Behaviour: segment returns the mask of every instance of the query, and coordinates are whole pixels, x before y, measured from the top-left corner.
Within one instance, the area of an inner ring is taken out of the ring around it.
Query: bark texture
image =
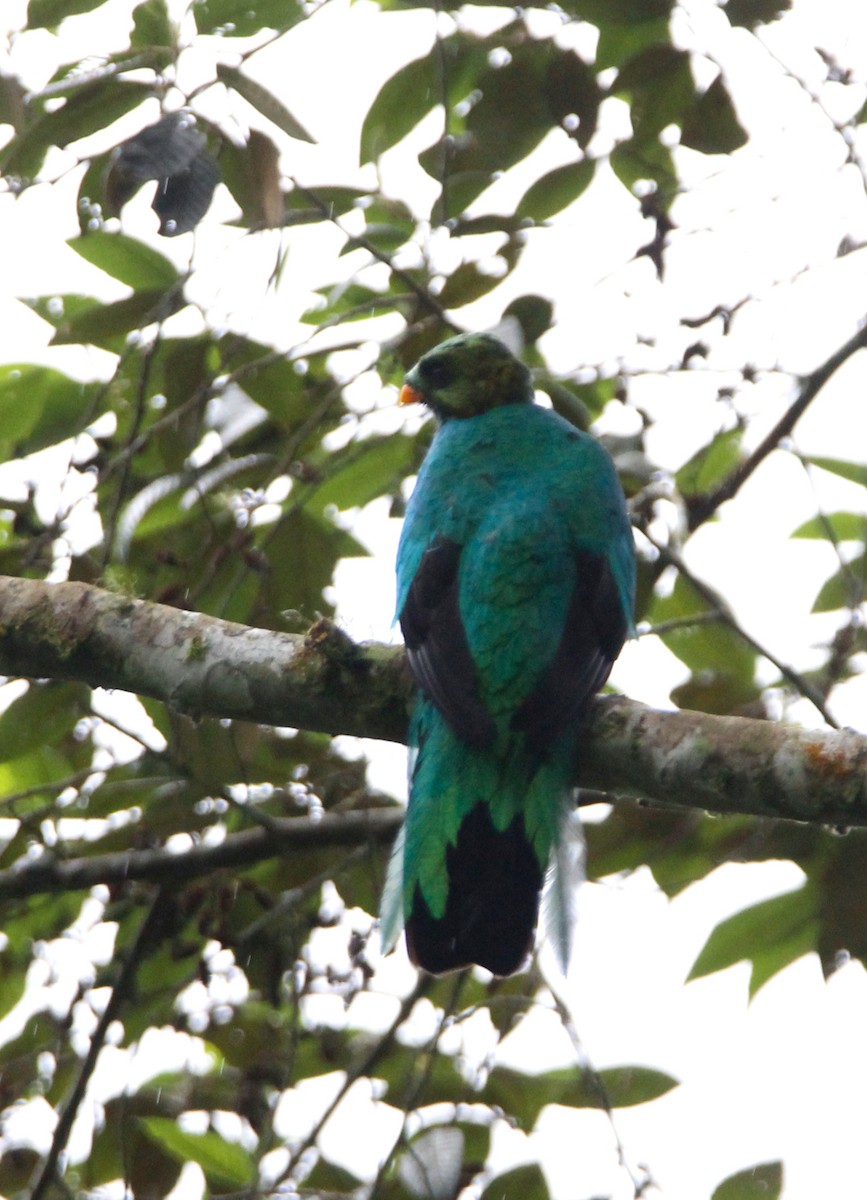
[[[72,679],[160,698],[182,712],[395,741],[404,741],[412,688],[401,649],[374,643],[356,644],[331,623],[321,620],[303,636],[251,628],[199,614],[133,599],[79,583],[54,584],[0,576],[0,673],[12,677]],[[661,804],[846,826],[867,825],[867,738],[852,732],[809,730],[770,722],[684,711],[658,712],[626,698],[599,697],[590,712],[577,781],[580,785]]]

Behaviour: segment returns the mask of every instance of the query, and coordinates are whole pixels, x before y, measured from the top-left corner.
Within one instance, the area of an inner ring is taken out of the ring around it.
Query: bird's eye
[[[442,361],[431,361],[425,365],[424,374],[426,383],[433,388],[439,389],[449,386],[453,380],[453,373],[451,367],[446,363]]]

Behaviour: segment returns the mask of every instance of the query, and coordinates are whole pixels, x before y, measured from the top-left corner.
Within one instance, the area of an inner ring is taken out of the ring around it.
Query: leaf
[[[63,19],[70,16],[92,11],[104,4],[107,0],[29,0],[27,12],[27,26],[32,29],[43,28],[55,29]]]
[[[350,446],[343,460],[338,456],[332,456],[325,482],[317,488],[309,508],[320,512],[332,503],[342,510],[365,505],[375,498],[397,489],[400,481],[408,472],[415,455],[415,440],[405,435],[395,433],[387,436],[367,438]]]
[[[741,460],[741,446],[743,438],[743,430],[739,427],[717,433],[707,445],[703,447],[678,470],[675,476],[675,483],[682,496],[693,496],[705,494],[728,475]]]
[[[491,1072],[482,1093],[485,1102],[498,1106],[518,1119],[524,1128],[532,1129],[544,1105],[554,1103],[568,1107],[601,1109],[632,1106],[658,1099],[679,1084],[676,1079],[656,1069],[638,1066],[615,1067],[597,1071],[576,1067],[562,1068],[534,1075],[497,1065]]]
[[[432,53],[405,65],[382,86],[364,120],[361,132],[359,159],[361,164],[376,161],[382,154],[400,141],[422,120],[438,101],[435,85],[435,62]]]
[[[595,173],[595,163],[593,159],[586,158],[579,162],[567,164],[549,171],[528,188],[519,202],[516,211],[518,216],[536,221],[545,221],[578,198],[588,187]]]
[[[4,461],[40,450],[81,432],[96,414],[92,406],[99,390],[98,385],[80,383],[51,368],[26,364],[0,365],[0,460]]]
[[[70,238],[66,243],[83,258],[136,291],[168,289],[178,281],[178,272],[170,260],[141,241],[120,233],[110,233],[101,230]]]
[[[714,1191],[711,1200],[778,1200],[781,1194],[783,1185],[783,1167],[781,1161],[765,1162],[742,1170],[722,1181]]]
[[[245,37],[257,33],[266,28],[282,31],[287,30],[307,16],[303,3],[299,0],[257,0],[254,6],[249,0],[195,0],[191,6],[198,32],[223,36]]]
[[[818,515],[801,524],[790,536],[794,538],[804,538],[830,540],[835,543],[846,541],[857,541],[864,542],[867,538],[867,513],[839,512]]]
[[[169,16],[165,0],[145,0],[133,9],[133,29],[130,40],[131,47],[145,50],[155,47],[172,47],[175,40],[175,31]]]
[[[315,144],[315,140],[280,101],[265,87],[236,68],[223,64],[217,64],[217,76],[227,86],[233,89],[264,116],[293,138]]]
[[[167,294],[164,289],[156,290],[152,289],[136,293],[125,299],[107,305],[88,297],[70,295],[24,301],[37,314],[54,326],[56,331],[51,341],[52,345],[75,344],[91,344],[112,350],[122,348],[126,334],[167,318],[184,305],[180,296]]]
[[[804,461],[815,466],[855,483],[867,488],[867,464],[854,462],[821,456],[804,456]]]
[[[151,85],[123,79],[110,75],[81,88],[66,98],[62,106],[39,116],[29,124],[0,151],[0,169],[4,174],[32,179],[36,176],[49,149],[55,146],[64,147],[72,142],[101,131],[154,94]]]
[[[725,7],[725,12],[731,25],[754,29],[760,24],[769,23],[777,19],[785,12],[791,10],[791,0],[726,0]]]
[[[215,1132],[210,1130],[202,1134],[186,1132],[172,1119],[158,1117],[146,1117],[139,1121],[145,1133],[180,1162],[193,1161],[201,1167],[211,1187],[225,1186],[242,1187],[250,1183],[254,1174],[254,1162],[240,1144],[227,1142]]]
[[[710,672],[729,677],[745,685],[751,684],[754,678],[756,655],[752,648],[724,621],[725,607],[721,604],[722,620],[687,624],[661,632],[660,636],[665,645],[695,673]],[[678,575],[672,593],[666,597],[655,597],[647,618],[654,624],[711,613],[715,610],[682,575]]]
[[[550,1194],[545,1178],[540,1166],[534,1163],[520,1166],[495,1177],[487,1186],[479,1200],[503,1200],[513,1197],[523,1200],[549,1200]]]
[[[819,929],[817,895],[814,885],[806,881],[800,888],[753,905],[720,922],[711,933],[689,972],[688,981],[725,969],[747,959],[752,965],[750,992],[751,998],[766,981],[790,963],[816,948]]]
[[[500,284],[502,276],[483,272],[476,263],[468,262],[460,265],[451,273],[437,298],[445,309],[456,308],[474,301],[487,294]]]
[[[681,128],[681,145],[705,154],[729,154],[745,145],[748,139],[747,132],[740,123],[724,80],[721,74],[698,99],[686,115]]]
[[[827,612],[845,608],[856,609],[862,602],[867,592],[867,553],[863,553],[841,566],[824,584],[820,590],[812,607],[812,612]]]

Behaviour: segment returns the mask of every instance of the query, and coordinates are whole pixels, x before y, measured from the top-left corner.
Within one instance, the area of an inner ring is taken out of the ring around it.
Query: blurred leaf
[[[116,351],[122,349],[126,335],[147,325],[164,320],[184,306],[184,301],[178,294],[159,289],[149,289],[135,293],[126,299],[105,304],[86,296],[67,295],[55,297],[42,297],[25,301],[30,308],[55,328],[55,333],[51,340],[51,345],[78,344],[89,344]]]
[[[791,0],[725,0],[724,9],[729,21],[732,26],[743,26],[753,30],[758,24],[769,23],[775,20],[785,12],[791,10]],[[767,1200],[774,1200],[770,1196]]]
[[[709,672],[728,677],[746,687],[753,683],[756,655],[743,639],[736,634],[724,619],[717,621],[700,621],[692,625],[687,623],[661,631],[660,636],[665,645],[696,674]],[[674,621],[684,621],[690,617],[714,612],[713,608],[682,575],[678,575],[670,596],[654,598],[648,618],[653,625]]]
[[[767,980],[795,960],[816,949],[819,926],[817,898],[815,887],[807,882],[799,888],[749,907],[720,922],[711,933],[691,969],[687,980],[696,979],[726,968],[746,959],[752,963],[750,990],[751,998]]]
[[[744,146],[748,139],[747,132],[739,122],[736,111],[721,74],[698,99],[686,115],[681,128],[681,145],[705,154],[728,154]]]
[[[474,301],[487,294],[500,284],[502,276],[483,272],[475,262],[466,262],[457,267],[449,276],[437,298],[444,309],[452,309]]]
[[[694,454],[675,474],[675,483],[680,493],[684,496],[700,495],[709,491],[730,473],[741,460],[741,446],[743,438],[743,431],[740,427],[715,434],[709,443]]]
[[[81,383],[51,368],[29,364],[0,365],[0,458],[4,461],[40,450],[81,432],[95,415],[93,405],[98,392],[98,385]]]
[[[680,123],[685,112],[692,109],[696,98],[695,85],[690,66],[690,54],[667,44],[658,44],[650,47],[628,61],[621,69],[613,86],[613,93],[628,99],[633,129],[633,139],[637,147],[642,147],[656,139],[667,126]]]
[[[141,241],[123,234],[95,231],[68,239],[67,244],[83,258],[136,291],[165,290],[177,283],[178,272],[170,260]]]
[[[782,1193],[783,1181],[783,1167],[780,1161],[759,1164],[738,1172],[721,1182],[714,1191],[711,1200],[777,1200]]]
[[[291,137],[315,144],[315,140],[280,101],[266,88],[236,68],[220,63],[217,67],[217,76],[226,86],[232,88],[265,117]]]
[[[803,461],[867,488],[867,465],[859,462],[854,462],[821,456],[811,456],[805,455]]]
[[[220,36],[246,37],[257,33],[266,28],[282,31],[292,27],[307,15],[302,0],[259,0],[253,5],[247,0],[195,0],[192,10],[198,32]]]
[[[567,164],[549,171],[530,186],[518,203],[516,211],[518,216],[538,221],[546,221],[575,200],[586,190],[593,178],[596,166],[594,159],[584,159],[579,162]]]
[[[410,1141],[399,1157],[397,1164],[397,1175],[412,1196],[420,1197],[424,1200],[453,1200],[460,1188],[461,1176],[464,1154],[464,1137],[462,1129],[455,1125],[438,1125],[424,1130]]]
[[[342,510],[365,505],[378,496],[397,489],[402,478],[408,471],[415,455],[414,439],[403,434],[395,433],[386,436],[368,438],[351,445],[344,456],[334,456],[325,482],[317,488],[310,508],[318,512],[331,504]]]
[[[305,1177],[304,1186],[315,1195],[350,1195],[357,1192],[363,1183],[348,1170],[329,1161],[321,1153],[312,1171]]]
[[[0,169],[5,175],[32,178],[36,176],[49,149],[54,146],[65,147],[70,143],[102,130],[153,94],[152,85],[120,79],[113,75],[96,80],[74,92],[59,107],[36,116],[0,150]]]
[[[830,540],[834,542],[867,540],[867,513],[840,512],[821,514],[803,523],[792,533],[790,537]]]
[[[431,53],[404,66],[383,85],[370,108],[362,125],[360,147],[360,160],[362,164],[377,160],[379,156],[403,139],[439,101],[436,88],[437,70],[435,55]],[[454,39],[448,39],[443,52],[449,55],[450,65],[447,73],[451,78],[456,48],[459,43]]]
[[[180,1162],[194,1161],[201,1167],[211,1187],[228,1186],[241,1187],[251,1182],[254,1172],[254,1164],[249,1154],[239,1144],[227,1142],[212,1130],[202,1134],[185,1132],[175,1121],[167,1118],[150,1117],[141,1119],[141,1126],[150,1138],[161,1146]]]
[[[27,24],[31,29],[42,28],[54,29],[65,17],[92,11],[104,4],[107,0],[29,0],[27,11]]]
[[[155,46],[173,47],[175,39],[175,31],[168,13],[166,0],[143,0],[133,11],[133,28],[130,43],[133,48],[148,49]]]
[[[500,1107],[520,1120],[521,1126],[528,1130],[534,1126],[543,1107],[552,1103],[577,1108],[629,1107],[659,1098],[678,1085],[678,1081],[666,1074],[653,1068],[634,1066],[617,1067],[596,1071],[574,1067],[561,1068],[533,1076],[507,1067],[495,1066],[491,1072],[481,1095],[486,1103]]]
[[[549,1200],[550,1194],[544,1175],[540,1167],[536,1163],[520,1166],[495,1177],[483,1191],[480,1200],[509,1200],[513,1197],[522,1200]]]
[[[813,605],[812,612],[827,612],[845,608],[855,609],[861,604],[867,594],[867,553],[863,553],[841,566],[822,586]]]

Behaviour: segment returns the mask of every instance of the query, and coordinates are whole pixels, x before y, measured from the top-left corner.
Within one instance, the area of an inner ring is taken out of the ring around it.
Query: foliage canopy
[[[79,580],[268,630],[300,630],[333,613],[337,565],[369,553],[352,520],[364,505],[398,517],[427,440],[392,416],[388,399],[411,363],[451,331],[503,321],[553,406],[582,427],[598,421],[630,497],[642,555],[637,621],[682,664],[672,700],[682,708],[766,718],[805,700],[829,722],[836,689],[863,669],[867,522],[857,503],[803,520],[791,537],[834,551],[813,606],[828,619],[808,670],[789,666],[744,630],[726,601],[689,566],[691,545],[760,472],[834,374],[864,345],[860,334],[808,371],[743,357],[737,331],[755,298],[705,286],[706,309],[679,310],[673,300],[660,342],[625,328],[614,360],[570,357],[559,337],[581,267],[563,241],[543,295],[523,284],[525,262],[600,202],[638,234],[630,262],[663,298],[701,224],[688,214],[692,188],[749,149],[754,114],[708,46],[690,44],[673,0],[584,0],[479,8],[449,1],[378,0],[376,84],[366,100],[371,63],[359,53],[359,76],[330,83],[358,119],[358,164],[321,167],[313,134],[327,115],[284,85],[332,14],[329,6],[294,0],[142,0],[125,21],[116,0],[30,0],[0,84],[2,205],[50,193],[53,213],[93,290],[20,296],[52,333],[44,361],[0,365],[0,458],[19,472],[0,478],[0,573],[9,576]],[[650,1065],[570,1066],[535,1074],[498,1062],[497,1046],[532,1012],[572,1026],[536,967],[514,980],[390,978],[370,937],[384,865],[383,847],[313,845],[199,879],[184,879],[183,850],[279,819],[394,805],[367,784],[364,763],[324,734],[184,716],[147,697],[134,714],[80,682],[14,684],[0,721],[3,869],[44,855],[90,857],[170,846],[178,851],[178,874],[163,887],[129,884],[3,902],[0,1013],[13,1015],[0,1055],[4,1125],[0,1193],[21,1194],[86,1196],[121,1178],[137,1197],[168,1195],[186,1162],[197,1164],[211,1194],[254,1195],[295,1185],[309,1194],[450,1198],[472,1182],[484,1197],[548,1197],[549,1182],[537,1163],[490,1176],[491,1133],[503,1118],[529,1133],[547,1104],[612,1112],[666,1095],[677,1080]],[[724,861],[792,860],[804,872],[801,887],[736,914],[715,929],[691,970],[694,978],[749,960],[752,992],[796,958],[815,950],[829,972],[843,949],[867,962],[867,843],[813,826],[617,804],[587,828],[592,879],[646,865],[671,897]],[[362,1181],[319,1138],[327,1118],[363,1080],[377,1080],[371,1119],[382,1122],[381,1165]],[[157,1029],[187,1036],[188,1065],[126,1085],[123,1066],[93,1116],[96,1058],[149,1044]],[[867,212],[867,172],[857,153],[867,109],[856,72],[827,54],[822,86],[846,93],[827,120]],[[702,439],[675,464],[654,439],[660,409],[644,385],[665,379],[709,410]],[[55,34],[59,60],[81,21],[105,19],[115,43],[96,58],[83,52],[37,83],[16,75],[16,49]],[[766,29],[789,21],[787,0],[726,0],[713,15],[721,42],[762,46]],[[721,1199],[781,1194],[778,1162],[734,1174],[713,1193]],[[866,464],[787,448],[803,469],[864,486]],[[285,1117],[302,1084],[332,1080],[334,1102],[304,1124]],[[38,1100],[61,1116],[43,1141],[19,1134],[14,1103]],[[254,279],[226,302],[227,281],[249,255]],[[629,1171],[612,1126],[611,1189]],[[83,947],[74,967],[59,956],[71,938]],[[256,334],[266,302],[284,314]],[[81,1118],[70,1161],[63,1157],[75,1117]]]

